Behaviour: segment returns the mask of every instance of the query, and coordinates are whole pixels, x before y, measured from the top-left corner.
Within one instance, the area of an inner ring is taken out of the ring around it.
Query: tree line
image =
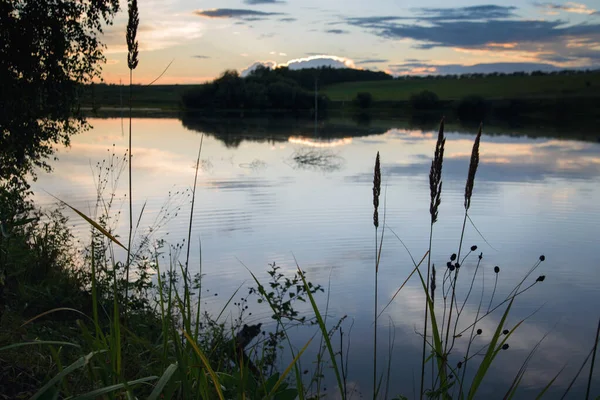
[[[332,68],[328,67],[294,70],[284,67],[272,69],[265,66],[258,66],[243,78],[236,70],[227,70],[219,77],[213,81],[194,88],[183,94],[182,99],[183,106],[187,109],[202,109],[207,110],[221,109],[276,110],[276,109],[293,111],[315,109],[315,88],[336,83],[359,81],[390,80],[394,77],[383,72],[376,72],[364,70]],[[329,100],[326,95],[318,94],[316,99],[318,110],[326,110]]]

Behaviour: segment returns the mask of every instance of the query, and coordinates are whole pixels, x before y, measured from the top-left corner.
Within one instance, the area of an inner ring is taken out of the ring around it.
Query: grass
[[[598,87],[600,87],[600,72],[596,71],[583,74],[573,75],[513,76],[488,76],[469,79],[431,78],[386,81],[360,82],[352,82],[330,85],[322,88],[321,92],[335,102],[351,102],[359,92],[371,93],[374,102],[388,101],[407,101],[412,94],[427,90],[437,93],[441,101],[458,100],[469,95],[479,95],[489,100],[510,98],[521,99],[548,99],[569,97],[598,98]],[[198,86],[194,84],[168,85],[154,84],[150,85],[135,85],[131,87],[134,108],[155,108],[175,111],[181,109],[181,95]],[[82,102],[84,107],[111,108],[118,108],[126,105],[128,87],[116,84],[95,84],[86,88]]]
[[[119,398],[126,395],[153,398],[228,398],[315,399],[323,396],[322,388],[323,371],[330,370],[343,400],[349,396],[347,365],[348,349],[333,340],[335,333],[343,334],[345,320],[331,322],[320,308],[316,295],[322,288],[309,282],[299,265],[295,276],[288,277],[273,264],[268,283],[249,272],[256,285],[245,296],[236,320],[230,320],[224,310],[238,294],[234,292],[222,311],[214,317],[200,311],[200,298],[194,300],[202,279],[189,277],[187,251],[184,244],[148,246],[152,239],[140,239],[147,249],[132,249],[131,266],[142,278],[126,280],[126,264],[114,260],[115,248],[124,246],[113,233],[116,215],[111,211],[116,200],[110,193],[104,197],[102,190],[117,187],[108,181],[114,168],[125,172],[128,159],[126,154],[121,163],[109,162],[98,175],[97,215],[88,216],[76,210],[90,225],[92,236],[79,268],[73,268],[76,258],[68,257],[73,245],[60,214],[28,222],[15,231],[9,243],[3,238],[2,249],[10,258],[1,260],[19,271],[7,284],[11,311],[3,316],[0,338],[0,357],[9,368],[2,369],[3,381],[12,382],[12,395],[39,398],[50,395]],[[431,256],[436,241],[430,240],[430,248],[411,274],[423,289],[426,320],[421,331],[423,350],[419,397],[473,399],[488,380],[489,372],[500,352],[509,351],[510,340],[524,321],[507,327],[508,318],[517,298],[545,280],[545,276],[534,274],[546,257],[540,258],[511,292],[502,294],[495,290],[499,268],[493,277],[494,287],[489,303],[483,301],[485,281],[480,266],[483,254],[476,255],[477,246],[463,246],[461,238],[456,252],[441,269]],[[240,347],[236,344],[245,330],[245,305],[252,296],[272,310],[277,329],[251,337],[254,345]],[[443,123],[440,127],[430,175],[431,239],[441,201],[443,157],[445,139]],[[377,161],[374,174],[375,277],[381,267],[380,260],[385,222],[378,219],[381,173]],[[465,214],[459,237],[463,236],[476,177],[481,129],[475,141],[465,191]],[[394,377],[390,362],[381,370],[373,353],[373,392],[362,394],[378,399]],[[316,375],[304,379],[302,364],[304,352],[315,339],[322,342]],[[307,324],[316,328],[314,338],[297,349],[292,336],[293,326]],[[474,320],[462,321],[463,311],[480,280],[482,287]],[[37,280],[40,290],[48,292],[48,299],[28,311],[21,306],[34,300],[26,297]],[[498,312],[501,318],[484,343],[477,324]],[[507,388],[509,398],[517,391],[537,346],[516,373],[515,381]],[[294,304],[304,301],[311,305],[312,315],[301,317]],[[289,355],[290,363],[277,367],[274,362],[281,357],[282,346]],[[46,256],[45,277],[33,272]],[[457,284],[462,278],[470,285],[468,291],[458,291]],[[466,352],[458,353],[456,345],[460,341],[467,341]],[[148,274],[138,273],[154,270],[158,281],[153,285]],[[595,350],[592,346],[589,380],[591,384]],[[373,321],[384,311],[375,303]],[[544,395],[556,380],[552,379],[540,394]],[[167,263],[160,258],[161,252],[170,254]],[[476,267],[470,271],[460,267],[470,263]],[[26,380],[18,380],[25,372],[31,377]],[[377,337],[377,323],[372,340]]]
[[[598,97],[598,89],[600,85],[600,72],[596,71],[583,74],[573,75],[514,76],[488,76],[469,79],[433,78],[428,78],[404,80],[344,83],[327,86],[322,91],[333,101],[351,101],[359,92],[367,92],[372,94],[374,101],[407,101],[412,94],[427,90],[436,93],[442,101],[447,100],[457,100],[470,95],[479,95],[489,100],[510,98],[525,99],[553,98],[558,97]]]

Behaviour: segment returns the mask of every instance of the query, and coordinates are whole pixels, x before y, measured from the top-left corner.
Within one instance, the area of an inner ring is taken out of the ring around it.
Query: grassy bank
[[[572,75],[508,76],[487,76],[472,78],[462,78],[434,77],[417,79],[370,82],[352,82],[336,84],[322,88],[322,92],[328,96],[332,101],[351,101],[360,92],[370,92],[375,101],[408,101],[411,95],[426,90],[436,93],[441,100],[457,100],[470,95],[478,95],[490,100],[512,98],[518,99],[568,97],[598,97],[600,86],[600,70],[583,74]]]
[[[486,76],[460,79],[445,77],[418,78],[377,81],[350,82],[331,85],[319,88],[320,93],[327,95],[332,102],[344,104],[352,101],[359,92],[371,93],[375,108],[387,108],[400,107],[410,99],[411,95],[427,90],[436,93],[441,101],[452,102],[471,95],[481,96],[488,101],[506,99],[531,100],[555,100],[559,98],[578,98],[591,99],[600,97],[600,71],[571,75],[509,76]],[[159,108],[163,110],[181,110],[181,97],[187,92],[198,87],[199,85],[155,85],[149,86],[133,85],[132,90],[132,104],[134,108]],[[128,106],[128,88],[120,85],[95,84],[84,89],[83,106],[91,108],[108,108]]]

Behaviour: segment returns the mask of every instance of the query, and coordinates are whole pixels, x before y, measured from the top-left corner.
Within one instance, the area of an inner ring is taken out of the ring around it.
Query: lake
[[[311,281],[329,288],[328,326],[347,314],[343,328],[350,341],[349,383],[366,396],[371,392],[374,273],[374,239],[372,189],[374,159],[379,150],[382,164],[382,195],[379,218],[386,223],[379,274],[380,311],[414,268],[409,255],[392,231],[401,239],[416,259],[421,259],[429,245],[429,170],[437,136],[435,125],[420,130],[400,121],[355,122],[341,119],[322,122],[315,128],[310,121],[263,120],[238,123],[213,120],[138,118],[133,120],[133,191],[135,220],[144,206],[140,227],[158,226],[153,235],[175,245],[187,237],[190,207],[188,195],[194,181],[195,162],[204,132],[192,232],[191,269],[199,271],[201,249],[206,308],[218,311],[241,284],[244,289],[254,283],[245,266],[266,281],[268,264],[275,263],[286,273],[294,274],[296,259]],[[509,339],[510,348],[499,354],[480,391],[481,397],[502,398],[529,351],[547,334],[530,363],[517,397],[528,398],[540,391],[565,364],[549,398],[560,397],[591,349],[599,316],[600,152],[599,142],[570,140],[543,129],[497,129],[485,127],[470,214],[474,226],[468,222],[463,246],[478,245],[477,251],[462,264],[459,301],[463,301],[480,252],[485,284],[484,305],[488,303],[494,284],[494,266],[500,266],[495,300],[503,300],[543,253],[546,258],[527,283],[544,274],[547,278],[517,299],[507,323],[509,329],[524,317],[530,316]],[[60,148],[53,174],[41,174],[33,185],[38,205],[53,205],[51,194],[91,215],[96,194],[93,167],[114,152],[122,157],[127,147],[127,122],[118,118],[90,119],[93,129],[72,138],[71,148]],[[390,392],[412,398],[419,385],[424,296],[419,280],[413,277],[379,319],[379,370],[384,371],[388,361],[388,332],[395,331]],[[441,275],[451,254],[457,251],[464,214],[464,190],[476,125],[467,128],[448,126],[443,174],[443,190],[438,222],[434,226],[432,259]],[[116,232],[127,238],[126,171],[115,190],[118,199],[115,210],[123,213]],[[271,327],[268,308],[251,299],[249,323],[262,322]],[[481,286],[476,286],[461,318],[472,322],[480,300]],[[492,333],[502,315],[496,311],[478,325],[484,338]],[[75,234],[85,240],[89,234],[89,225],[69,213]],[[570,396],[577,399],[584,393],[589,369],[585,368]],[[317,328],[298,329],[295,340],[301,348]],[[311,369],[315,351],[313,345],[305,355],[303,366]],[[167,217],[159,227],[165,205],[172,211],[181,206],[178,216]],[[457,340],[456,362],[467,344]],[[328,293],[316,296],[324,311]],[[600,372],[596,368],[595,389],[599,390]],[[335,382],[330,379],[329,391],[335,391]]]

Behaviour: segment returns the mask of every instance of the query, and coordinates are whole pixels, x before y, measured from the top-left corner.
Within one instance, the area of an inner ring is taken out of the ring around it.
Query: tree
[[[435,109],[439,108],[440,104],[439,98],[437,94],[433,92],[426,90],[411,95],[409,99],[409,103],[412,109],[419,111],[435,110]]]
[[[111,25],[113,16],[119,10],[119,0],[54,0],[50,1],[30,0],[0,0],[0,115],[0,188],[6,188],[10,185],[23,185],[27,188],[26,177],[29,173],[35,179],[35,167],[48,171],[52,169],[47,161],[54,153],[53,145],[61,143],[68,146],[70,135],[90,128],[77,104],[83,85],[100,76],[100,64],[105,60],[102,52],[103,46],[99,37],[104,25]]]
[[[364,92],[358,92],[353,100],[353,104],[362,109],[366,109],[370,108],[373,102],[373,98],[371,94],[372,93]]]

